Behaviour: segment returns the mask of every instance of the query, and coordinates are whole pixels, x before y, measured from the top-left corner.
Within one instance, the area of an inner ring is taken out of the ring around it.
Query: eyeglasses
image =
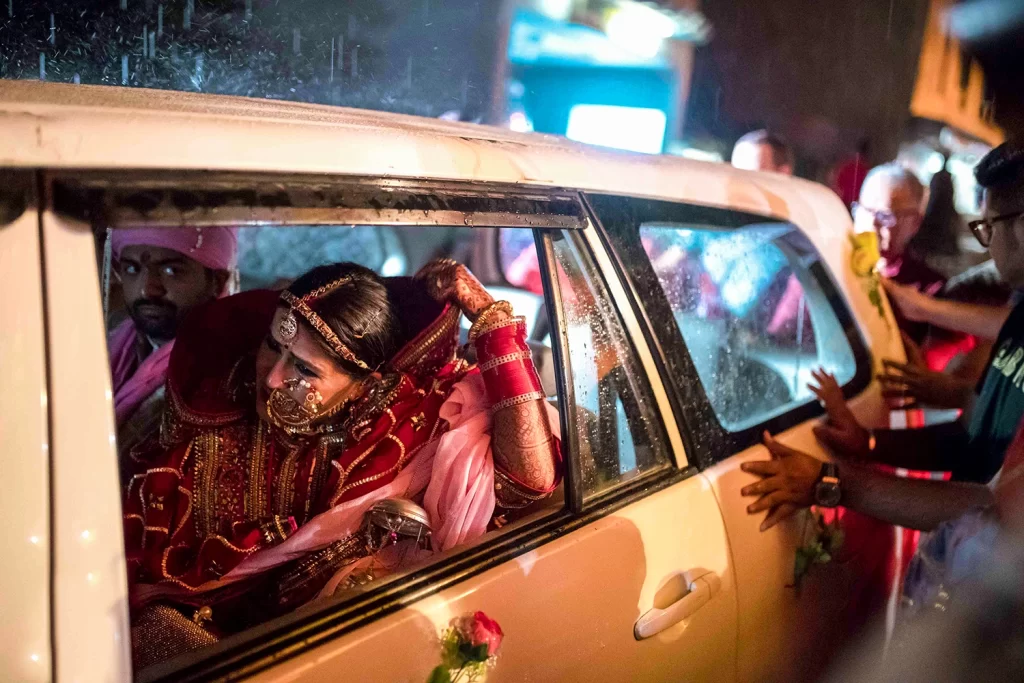
[[[851,212],[855,218],[858,211],[862,211],[872,217],[874,224],[881,228],[892,229],[902,220],[916,216],[918,212],[910,211],[905,211],[897,213],[887,210],[875,210],[860,204],[854,201],[851,205]]]
[[[1003,214],[989,219],[982,219],[971,221],[968,224],[972,232],[980,244],[987,249],[990,246],[994,230],[995,224],[1010,221],[1014,221],[1024,216],[1024,211]]]

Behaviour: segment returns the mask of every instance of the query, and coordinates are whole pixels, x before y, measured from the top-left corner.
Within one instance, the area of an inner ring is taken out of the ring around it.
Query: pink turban
[[[177,228],[160,228],[114,229],[111,234],[111,245],[113,256],[119,258],[122,251],[127,246],[140,245],[165,248],[176,251],[208,268],[216,270],[233,270],[237,262],[237,228],[219,227],[198,227],[190,226]]]
[[[140,364],[136,352],[137,331],[132,319],[128,318],[111,333],[108,344],[113,384],[116,421],[119,426],[133,414],[137,407],[165,383],[173,341],[154,351]],[[237,263],[237,228],[196,226],[175,228],[114,229],[111,234],[111,249],[114,257],[118,259],[126,246],[138,245],[167,248],[176,251],[210,269],[232,271]]]

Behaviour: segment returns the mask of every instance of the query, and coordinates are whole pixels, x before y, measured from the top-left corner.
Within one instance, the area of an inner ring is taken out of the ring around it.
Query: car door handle
[[[634,635],[637,640],[649,638],[688,618],[712,599],[720,589],[722,579],[712,571],[700,569],[685,573],[688,589],[688,593],[664,609],[654,608],[642,615],[634,625]]]

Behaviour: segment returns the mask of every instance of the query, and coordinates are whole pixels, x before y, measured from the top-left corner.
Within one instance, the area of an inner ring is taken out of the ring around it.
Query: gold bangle
[[[513,314],[513,309],[511,303],[505,300],[499,300],[493,302],[484,308],[479,314],[470,329],[468,338],[470,342],[474,341],[477,335],[478,330],[486,325],[487,320],[497,311],[504,311],[510,318]]]
[[[525,327],[526,322],[524,317],[518,316],[504,319],[489,323],[477,329],[475,337],[471,341],[474,343],[480,342],[481,338],[496,330],[508,327],[512,327],[521,325]]]

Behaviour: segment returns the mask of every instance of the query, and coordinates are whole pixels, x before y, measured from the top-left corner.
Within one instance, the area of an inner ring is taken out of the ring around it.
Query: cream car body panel
[[[304,680],[361,671],[379,680],[421,680],[436,658],[435,632],[453,615],[481,608],[493,614],[511,634],[494,677],[499,680],[555,680],[557,671],[587,679],[624,680],[636,665],[654,678],[747,680],[786,675],[787,637],[818,602],[812,590],[800,597],[788,588],[797,531],[793,523],[762,535],[737,490],[753,479],[737,470],[742,460],[766,457],[764,448],[754,447],[511,561],[260,673],[261,680]],[[881,318],[850,268],[850,219],[838,197],[821,185],[775,175],[737,171],[729,166],[600,150],[549,136],[522,135],[484,127],[313,105],[131,89],[2,81],[0,93],[0,167],[35,169],[140,169],[318,173],[373,177],[483,181],[582,189],[733,209],[790,221],[802,229],[823,257],[876,364],[884,357],[902,357],[901,343],[890,310]],[[17,438],[36,453],[50,440],[53,446],[52,494],[37,469],[25,473],[24,508],[40,510],[40,500],[53,499],[53,632],[56,642],[39,641],[55,659],[58,680],[105,681],[129,678],[127,616],[111,398],[94,245],[89,231],[48,211],[43,219],[52,435],[42,422]],[[699,567],[719,573],[721,591],[693,617],[646,641],[636,641],[630,629],[640,614],[672,592],[672,575]],[[43,309],[28,283],[39,282],[39,244],[18,240],[19,290],[11,315],[32,327]],[[23,386],[35,396],[46,389],[39,375],[41,336],[34,356],[10,339],[0,340],[1,362],[24,364]],[[874,384],[852,402],[861,418],[879,424],[883,408]],[[43,568],[24,585],[25,600],[50,599],[49,578]],[[784,442],[819,453],[807,422],[781,436]],[[671,415],[641,335],[635,336],[664,415]],[[581,637],[596,638],[596,661],[573,643]],[[565,640],[549,641],[532,623],[550,623]],[[3,660],[0,678],[19,679],[21,670]],[[579,600],[579,586],[603,586],[586,602]],[[685,462],[678,433],[669,439],[679,461]],[[0,227],[3,254],[16,241]],[[38,421],[40,416],[22,406],[19,414]],[[614,297],[624,294],[609,272]],[[5,390],[4,407],[18,398]],[[713,660],[728,670],[708,671]]]
[[[121,512],[116,439],[104,324],[93,235],[88,225],[69,221],[46,208],[42,217],[49,345],[52,470],[54,579],[53,584],[55,665],[61,681],[123,681],[131,678],[130,639],[126,594],[127,580],[122,539]]]
[[[43,681],[51,680],[50,595],[50,506],[46,368],[38,210],[31,202],[22,213],[7,224],[0,223],[0,288],[8,294],[0,299],[0,372],[3,388],[0,392],[0,469],[4,474],[6,492],[0,499],[0,547],[5,549],[3,589],[0,593],[0,680]]]
[[[271,682],[346,680],[423,682],[439,660],[438,634],[454,616],[482,609],[501,624],[507,635],[490,681],[734,681],[732,652],[736,637],[734,615],[736,595],[721,517],[705,479],[695,475],[563,537],[364,628],[327,643],[257,675],[253,680]],[[651,607],[683,597],[681,573],[699,567],[715,572],[723,580],[719,592],[692,616],[646,641],[635,640],[632,624]]]

